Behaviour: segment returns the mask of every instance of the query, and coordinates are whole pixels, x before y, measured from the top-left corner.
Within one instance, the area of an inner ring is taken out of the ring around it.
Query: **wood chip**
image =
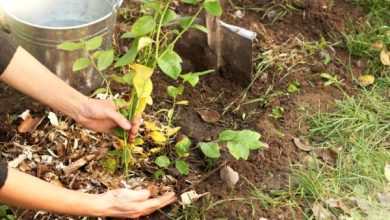
[[[64,169],[64,172],[65,176],[69,176],[72,173],[88,163],[88,162],[97,157],[98,154],[92,154],[84,156],[83,157],[76,161],[71,164]]]

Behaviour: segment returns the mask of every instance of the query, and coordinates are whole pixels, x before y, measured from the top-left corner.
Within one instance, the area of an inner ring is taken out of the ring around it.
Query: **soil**
[[[249,197],[251,188],[245,179],[263,190],[266,194],[274,190],[286,189],[290,183],[290,164],[298,163],[305,153],[293,144],[292,138],[306,135],[311,125],[303,119],[305,115],[325,111],[331,111],[333,100],[343,98],[343,93],[335,86],[323,87],[323,81],[318,74],[324,72],[334,74],[343,81],[342,88],[350,94],[354,93],[351,72],[345,67],[349,58],[345,49],[335,46],[326,50],[332,55],[332,61],[327,65],[323,65],[323,56],[319,53],[310,54],[300,51],[299,39],[308,42],[319,41],[323,37],[329,41],[340,37],[344,32],[348,32],[348,22],[360,23],[364,16],[364,11],[346,1],[320,0],[297,0],[299,8],[288,13],[282,19],[272,23],[273,15],[265,15],[253,9],[264,7],[272,3],[279,3],[283,0],[238,0],[233,3],[245,15],[240,19],[236,15],[238,10],[226,1],[224,5],[224,14],[221,20],[256,31],[258,35],[254,48],[254,58],[270,49],[298,57],[294,60],[280,59],[281,64],[288,68],[281,69],[270,67],[260,75],[246,95],[246,101],[263,96],[271,86],[275,96],[266,96],[267,102],[241,105],[239,109],[236,102],[223,116],[224,108],[230,105],[245,89],[240,82],[227,79],[223,73],[214,73],[203,77],[195,89],[187,86],[180,100],[188,100],[190,105],[179,107],[174,124],[182,127],[181,133],[190,137],[196,142],[216,139],[220,131],[227,129],[251,129],[262,133],[261,140],[269,146],[253,153],[247,161],[235,161],[225,155],[229,165],[242,176],[233,191],[224,187],[219,175],[213,175],[193,187],[198,193],[209,192],[216,201],[233,197]],[[247,204],[231,201],[215,207],[207,211],[207,219],[222,217],[229,219],[260,219],[261,217],[271,219],[304,219],[299,210],[274,207],[265,208],[258,203],[253,206],[254,210]],[[0,143],[8,143],[15,139],[18,120],[9,122],[10,116],[21,113],[27,108],[43,115],[44,107],[3,86],[0,96],[0,118],[4,123],[0,124]],[[154,98],[156,105],[152,108],[170,107],[166,93],[166,86],[176,84],[163,74],[156,74],[154,80]],[[194,149],[190,162],[194,175],[205,175],[214,167],[204,163],[198,150]],[[221,113],[222,119],[215,123],[205,123],[196,111],[201,108],[211,109]],[[365,68],[361,61],[355,58],[351,65],[353,74],[360,75]],[[58,176],[62,176],[52,167],[39,172],[34,168],[29,172],[42,178],[50,171]],[[286,89],[291,82],[299,82],[299,92],[286,95]],[[283,117],[279,119],[269,117],[274,107],[282,107],[284,111]],[[189,186],[180,176],[175,188],[178,192]],[[76,183],[71,184],[73,189],[86,187],[87,183],[77,182],[83,178],[76,178]],[[62,184],[68,185],[72,179],[59,177]],[[156,214],[146,219],[165,219],[163,215]],[[32,137],[27,134],[20,137],[30,142]],[[122,31],[124,24],[118,24],[118,32]],[[293,45],[283,46],[287,41],[291,41]],[[104,185],[98,189],[93,191],[104,191]],[[72,129],[72,134],[80,136],[76,131]],[[22,219],[27,219],[29,215],[23,214]],[[183,6],[178,6],[177,11],[182,11]],[[301,105],[305,110],[296,110]],[[298,60],[303,62],[293,66]],[[18,210],[19,215],[24,212]]]

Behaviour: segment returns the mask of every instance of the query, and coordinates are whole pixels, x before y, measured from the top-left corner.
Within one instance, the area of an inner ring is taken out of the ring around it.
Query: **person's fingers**
[[[141,202],[146,200],[150,198],[151,194],[151,191],[146,189],[138,190],[134,190],[124,189],[127,190],[123,193],[125,193],[128,198],[129,196],[129,201],[134,202]]]
[[[154,206],[144,210],[140,215],[141,216],[145,216],[149,215],[157,210],[162,208],[176,201],[177,201],[177,199],[174,193],[172,193],[173,195],[168,194],[166,200],[164,197],[164,200],[159,203],[161,204],[154,204],[158,206]]]
[[[131,128],[131,124],[124,116],[113,109],[108,109],[107,112],[107,116],[117,123],[117,124],[125,130],[130,130]]]
[[[145,210],[141,213],[149,213],[168,205],[177,200],[175,193],[171,192],[169,193],[167,193],[162,196],[144,201],[139,203],[139,206],[141,210]]]

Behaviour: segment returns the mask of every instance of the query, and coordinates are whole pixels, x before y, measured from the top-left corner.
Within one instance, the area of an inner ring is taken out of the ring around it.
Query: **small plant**
[[[230,130],[225,130],[219,134],[218,140],[210,142],[204,142],[198,143],[198,147],[199,147],[206,157],[214,159],[220,158],[221,156],[220,150],[225,143],[230,154],[237,160],[242,159],[247,160],[249,156],[250,150],[255,150],[260,148],[264,145],[259,140],[261,136],[259,133],[249,130],[236,131]]]
[[[283,107],[278,106],[273,108],[271,113],[270,116],[276,119],[279,119],[283,117],[283,115],[284,111],[285,111]]]
[[[320,77],[326,81],[322,84],[326,87],[327,87],[334,84],[337,85],[343,84],[342,83],[343,80],[339,80],[337,76],[333,76],[327,73],[322,73],[321,72]]]
[[[207,33],[207,28],[198,24],[193,24],[196,18],[205,9],[208,14],[219,16],[223,13],[218,0],[206,0],[202,1],[190,0],[183,0],[183,3],[198,7],[196,12],[193,16],[179,18],[171,8],[172,0],[164,1],[151,0],[142,2],[142,16],[133,23],[131,30],[123,34],[121,38],[131,40],[130,49],[122,56],[116,59],[114,50],[100,50],[103,40],[102,36],[98,36],[86,41],[61,43],[58,48],[68,51],[83,50],[87,56],[74,61],[73,71],[79,71],[92,66],[97,70],[104,80],[105,87],[98,89],[95,93],[103,93],[115,101],[118,111],[124,115],[129,121],[140,119],[147,105],[153,105],[152,95],[153,87],[152,76],[157,68],[175,81],[182,79],[180,87],[168,86],[167,91],[168,95],[173,98],[173,105],[171,109],[161,111],[167,113],[168,125],[156,130],[146,128],[145,138],[152,140],[157,147],[152,148],[147,154],[138,147],[144,143],[142,138],[134,138],[120,128],[116,129],[119,140],[121,153],[116,150],[110,152],[109,159],[103,163],[106,167],[110,167],[111,171],[114,166],[114,161],[120,160],[127,174],[129,164],[134,164],[153,153],[159,153],[167,143],[169,131],[176,128],[171,127],[173,115],[176,104],[182,104],[186,101],[177,102],[177,96],[182,94],[184,90],[184,83],[188,83],[193,87],[199,82],[199,77],[212,71],[196,73],[182,73],[181,63],[182,59],[174,50],[176,42],[190,29],[197,29]],[[117,98],[111,93],[110,85],[112,80],[129,86],[131,90],[130,99]],[[123,75],[104,73],[113,63],[115,68],[121,68]],[[182,160],[176,160],[176,166],[181,173],[188,173]],[[166,165],[160,161],[167,161],[161,158],[158,160],[160,165]],[[136,159],[133,154],[140,154],[140,158]]]
[[[292,82],[294,83],[290,83],[287,88],[287,92],[291,94],[299,91],[300,86],[299,82]]]

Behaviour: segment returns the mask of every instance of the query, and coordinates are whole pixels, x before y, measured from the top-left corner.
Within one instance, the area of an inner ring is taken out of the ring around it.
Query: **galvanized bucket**
[[[81,51],[76,51],[70,52],[58,50],[56,46],[66,41],[78,41],[82,39],[86,40],[101,35],[104,39],[102,48],[107,48],[111,46],[112,34],[115,26],[117,10],[124,0],[3,0],[3,8],[13,36],[17,42],[53,72],[66,82],[86,95],[103,84],[101,77],[93,67],[74,73],[72,69],[73,62],[77,59],[87,55]]]

